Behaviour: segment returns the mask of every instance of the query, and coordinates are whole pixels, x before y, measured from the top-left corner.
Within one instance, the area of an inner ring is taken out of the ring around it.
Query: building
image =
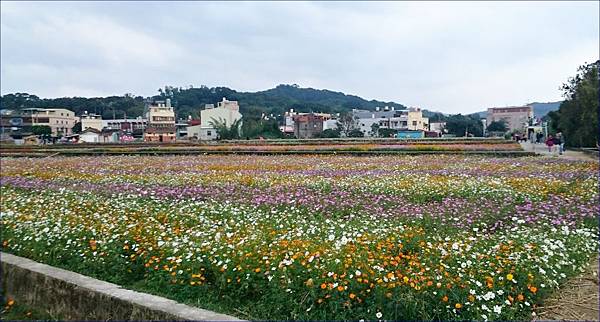
[[[337,130],[338,128],[338,120],[336,119],[325,119],[327,120],[323,120],[323,131],[330,129],[333,130]]]
[[[534,118],[533,110],[533,106],[515,106],[513,107],[500,107],[488,108],[487,114],[487,118],[486,122],[488,126],[495,121],[504,121],[507,127],[510,132],[515,131],[525,133],[530,121]]]
[[[58,108],[51,108],[45,109],[32,108],[28,109],[24,109],[23,113],[30,116],[32,126],[50,126],[53,136],[69,135],[73,134],[72,129],[78,121],[78,118],[76,117],[74,112],[66,109]]]
[[[440,133],[441,133],[444,131],[446,124],[446,122],[441,122],[430,122],[429,125],[429,131]]]
[[[294,126],[294,134],[296,138],[301,139],[313,138],[323,131],[323,125],[324,117],[325,116],[313,113],[309,113],[307,114],[301,114],[293,116]]]
[[[193,138],[201,140],[214,140],[218,138],[218,134],[214,125],[214,123],[223,123],[229,127],[236,121],[242,119],[242,115],[239,111],[239,105],[237,101],[230,101],[223,97],[222,102],[218,102],[216,107],[212,104],[206,104],[204,109],[201,110],[200,125],[187,126],[187,137],[191,139]]]
[[[79,134],[79,140],[80,142],[91,143],[97,143],[101,142],[101,131],[91,127],[88,127]]]
[[[376,111],[360,110],[353,109],[352,114],[355,119],[356,119],[359,130],[363,132],[366,137],[374,136],[378,135],[372,130],[376,127],[380,129],[386,128],[401,131],[429,131],[429,123],[428,118],[423,117],[421,109],[413,107],[405,110],[397,110],[393,107],[389,108],[387,106],[383,109],[376,108]]]
[[[293,116],[299,114],[296,112],[292,109],[289,111],[284,112],[283,123],[279,128],[281,132],[285,134],[292,135],[294,134],[294,123]]]
[[[147,105],[146,117],[147,121],[147,127],[144,132],[144,141],[149,142],[171,142],[176,140],[176,134],[175,115],[173,107],[171,105],[170,99],[166,99],[166,101],[157,101]]]
[[[101,115],[84,113],[80,118],[81,126],[81,130],[83,131],[89,128],[91,128],[100,131],[102,130],[104,126],[103,122],[102,117]]]
[[[220,103],[219,101],[216,108],[213,104],[206,104],[204,109],[201,112],[201,116],[200,118],[202,126],[207,128],[210,127],[214,127],[212,123],[219,122],[224,122],[226,126],[231,126],[231,124],[237,120],[243,118],[239,110],[239,106],[237,101],[228,101],[225,97]]]

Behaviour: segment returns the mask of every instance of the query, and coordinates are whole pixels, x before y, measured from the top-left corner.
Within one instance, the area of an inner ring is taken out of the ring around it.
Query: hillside
[[[296,85],[279,85],[272,89],[256,92],[241,92],[225,87],[216,87],[210,88],[205,86],[184,88],[168,86],[159,90],[159,94],[150,98],[159,99],[171,98],[178,117],[186,118],[190,115],[195,118],[199,116],[199,110],[206,104],[213,104],[224,98],[239,101],[241,112],[247,118],[259,118],[263,114],[270,114],[279,115],[290,109],[302,112],[310,112],[343,113],[355,108],[374,110],[378,106],[382,107],[386,105],[398,109],[405,109],[403,105],[398,103],[364,99],[360,97],[332,91],[309,88],[302,88]],[[6,94],[0,98],[0,109],[12,109],[61,107],[73,110],[78,116],[85,111],[100,114],[105,118],[120,117],[124,116],[133,117],[143,115],[145,97],[131,95],[89,98],[80,97],[48,99],[25,93]]]

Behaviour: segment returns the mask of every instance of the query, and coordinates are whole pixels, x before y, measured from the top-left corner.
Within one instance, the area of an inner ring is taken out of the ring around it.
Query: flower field
[[[598,252],[598,163],[534,157],[510,158],[453,155],[389,156],[364,157],[327,155],[299,156],[205,155],[201,156],[142,156],[60,157],[44,159],[2,158],[1,173],[2,250],[133,288],[143,290],[243,318],[262,319],[359,320],[410,320],[503,320],[530,319],[533,308],[569,277],[579,274]]]

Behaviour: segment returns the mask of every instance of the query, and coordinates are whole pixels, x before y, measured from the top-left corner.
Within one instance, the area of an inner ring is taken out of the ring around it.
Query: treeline
[[[566,141],[566,145],[574,147],[595,147],[599,141],[599,125],[598,120],[599,116],[599,77],[600,59],[594,63],[586,64],[579,67],[576,76],[570,79],[562,86],[563,94],[565,101],[561,103],[559,110],[548,113],[549,125],[551,133],[563,132]]]
[[[199,111],[206,104],[214,104],[224,98],[239,101],[241,113],[248,118],[259,119],[266,115],[278,116],[291,109],[301,112],[344,113],[356,108],[373,110],[377,107],[389,106],[398,109],[405,109],[402,104],[372,100],[368,101],[359,97],[338,92],[308,88],[301,88],[296,85],[280,85],[275,88],[264,91],[254,92],[239,92],[226,87],[211,87],[203,86],[197,87],[189,86],[185,88],[181,87],[167,86],[158,90],[158,94],[147,99],[153,100],[170,98],[178,118],[199,117]],[[43,108],[58,107],[70,109],[79,115],[85,111],[92,113],[101,114],[103,118],[122,117],[125,113],[129,117],[142,116],[144,109],[145,97],[128,94],[118,96],[87,98],[82,97],[48,98],[43,98],[27,93],[14,93],[0,97],[0,108],[5,109]]]

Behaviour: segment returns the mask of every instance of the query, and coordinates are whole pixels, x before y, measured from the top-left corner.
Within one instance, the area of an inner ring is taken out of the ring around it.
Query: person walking
[[[559,131],[553,139],[554,151],[560,152],[558,153],[561,154],[560,149],[560,137],[561,133]]]
[[[558,132],[560,133],[557,133],[559,153],[559,155],[562,155],[564,152],[565,139],[563,134],[561,133],[563,132]]]
[[[554,143],[554,139],[552,135],[549,135],[545,142],[548,148],[548,151],[551,152],[552,152],[552,150]]]

